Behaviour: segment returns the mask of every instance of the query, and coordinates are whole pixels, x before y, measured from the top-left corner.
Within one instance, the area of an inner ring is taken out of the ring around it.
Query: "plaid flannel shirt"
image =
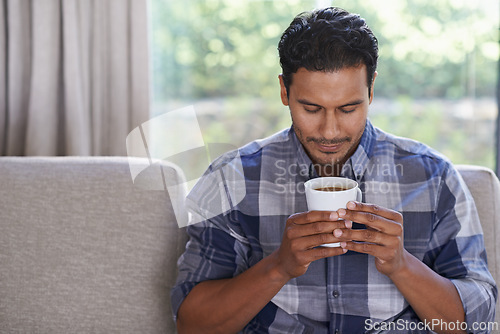
[[[341,175],[358,181],[363,194],[363,202],[376,204],[402,213],[404,221],[404,245],[407,250],[437,273],[451,280],[456,287],[465,309],[467,323],[493,321],[497,288],[488,270],[481,227],[474,202],[463,180],[449,161],[428,147],[414,141],[390,135],[374,127],[367,121],[364,133],[357,149],[343,167]],[[171,295],[174,318],[182,301],[197,283],[208,280],[234,277],[279,248],[286,221],[291,214],[307,211],[303,183],[309,179],[317,176],[310,160],[291,127],[266,139],[253,142],[216,160],[190,193],[187,200],[192,209],[192,219],[197,223],[186,227],[190,238],[185,252],[179,260],[179,277]],[[349,251],[345,254],[312,262],[305,274],[289,281],[245,328],[244,333],[410,333],[428,333],[428,328],[419,319],[411,307],[388,277],[378,272],[372,256]]]

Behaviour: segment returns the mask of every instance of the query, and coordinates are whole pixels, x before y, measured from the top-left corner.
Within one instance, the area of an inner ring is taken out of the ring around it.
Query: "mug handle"
[[[356,201],[359,202],[363,201],[362,200],[362,193],[359,187],[356,188],[357,192]]]

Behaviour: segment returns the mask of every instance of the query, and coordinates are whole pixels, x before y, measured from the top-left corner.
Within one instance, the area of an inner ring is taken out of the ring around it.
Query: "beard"
[[[338,138],[328,139],[322,137],[304,136],[300,128],[295,125],[292,117],[292,127],[296,134],[305,151],[311,160],[314,167],[320,176],[339,176],[346,161],[353,155],[357,148],[364,131],[364,127],[355,139],[348,136]],[[321,151],[316,148],[316,144],[330,146],[342,144],[342,146],[338,152],[327,152]]]

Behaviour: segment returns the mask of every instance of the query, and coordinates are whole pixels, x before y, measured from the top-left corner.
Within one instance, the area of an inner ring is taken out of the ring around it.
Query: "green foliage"
[[[256,1],[161,1],[153,1],[153,32],[154,80],[155,98],[160,101],[174,98],[197,99],[246,94],[263,97],[273,97],[278,80],[276,76],[280,73],[279,60],[277,54],[277,44],[282,32],[297,13],[304,10],[304,3]],[[312,9],[312,1],[308,1],[307,8]]]
[[[474,110],[496,108],[494,101],[487,100],[480,103],[469,100],[453,101],[442,99],[429,99],[417,101],[408,96],[400,96],[390,102],[384,101],[377,101],[370,112],[370,118],[373,124],[396,135],[411,138],[426,144],[445,155],[453,162],[459,164],[466,164],[471,163],[486,166],[493,168],[495,159],[493,149],[495,129],[495,124],[490,118],[479,115],[461,115],[459,110],[468,110],[475,114]]]

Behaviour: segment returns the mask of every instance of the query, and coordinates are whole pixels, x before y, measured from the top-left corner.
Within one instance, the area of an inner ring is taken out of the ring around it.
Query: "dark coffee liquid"
[[[349,187],[335,186],[329,186],[327,187],[315,188],[315,190],[322,191],[330,192],[339,191],[343,191],[351,189]]]

